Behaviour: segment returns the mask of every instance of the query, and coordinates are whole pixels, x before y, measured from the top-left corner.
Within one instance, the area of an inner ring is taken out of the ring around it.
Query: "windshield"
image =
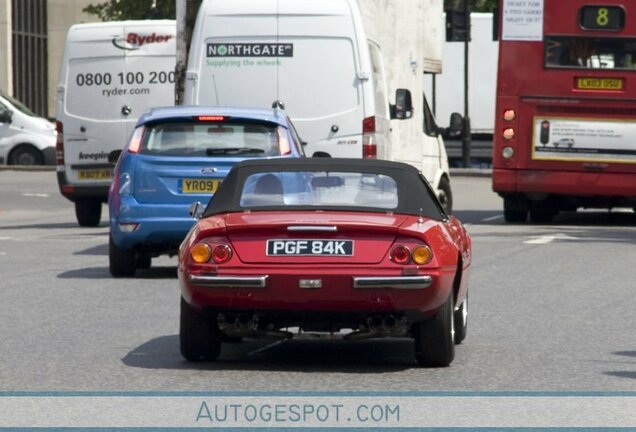
[[[281,154],[279,142],[287,140],[287,134],[285,129],[275,124],[265,123],[235,122],[216,122],[212,123],[204,122],[172,122],[152,125],[146,129],[140,153],[152,155],[171,156],[205,156],[222,157],[227,156],[256,157],[277,156]]]
[[[21,112],[29,116],[34,117],[39,117],[38,115],[34,113],[27,107],[19,101],[3,92],[0,92],[0,96],[7,100],[17,109]]]
[[[607,69],[636,70],[636,38],[577,37],[569,36],[548,36],[545,40],[545,64],[547,68]]]
[[[396,209],[398,205],[398,188],[395,180],[389,176],[375,173],[331,172],[309,172],[302,171],[298,172],[255,173],[246,178],[240,200],[240,206],[244,208],[253,208],[275,206],[291,206],[295,205],[308,206],[358,207],[382,209],[387,211]]]

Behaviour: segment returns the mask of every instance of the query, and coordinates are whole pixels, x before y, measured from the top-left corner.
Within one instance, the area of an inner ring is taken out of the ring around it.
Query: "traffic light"
[[[466,14],[464,11],[452,10],[445,10],[446,14],[446,41],[470,41],[470,13]]]

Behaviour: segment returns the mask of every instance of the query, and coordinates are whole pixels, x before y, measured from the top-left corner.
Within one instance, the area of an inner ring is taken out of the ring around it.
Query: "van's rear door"
[[[126,41],[134,47],[125,51],[125,64],[126,72],[121,81],[126,88],[121,109],[123,114],[129,111],[129,115],[123,115],[126,137],[130,136],[134,128],[136,121],[143,112],[153,107],[169,106],[174,105],[174,95],[176,39],[176,24],[172,21],[164,21],[149,20],[142,22],[130,22],[125,27]]]
[[[58,120],[63,120],[66,177],[71,184],[96,186],[109,184],[112,176],[112,164],[108,163],[108,154],[113,150],[123,148],[139,115],[152,106],[174,105],[175,26],[174,21],[148,21],[142,22],[129,22],[77,27],[67,46],[68,67],[63,81],[65,89],[65,96],[58,106]]]
[[[365,78],[361,74],[360,49],[367,50],[366,42],[360,47],[351,11],[345,2],[335,2],[284,0],[253,2],[237,0],[230,2],[217,2],[209,6],[208,14],[200,27],[206,36],[199,41],[200,66],[197,89],[191,101],[200,104],[215,104],[265,108],[280,100],[297,128],[301,139],[307,142],[306,153],[310,155],[317,151],[323,151],[335,156],[360,158],[362,154],[362,132],[364,113],[363,85],[369,85],[370,70]]]

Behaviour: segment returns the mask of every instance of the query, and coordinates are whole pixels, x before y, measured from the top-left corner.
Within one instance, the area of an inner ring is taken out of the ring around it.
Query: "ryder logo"
[[[169,34],[159,35],[153,32],[152,34],[141,34],[132,32],[127,34],[123,40],[120,38],[116,37],[112,39],[113,46],[123,50],[139,50],[143,45],[166,43],[174,36]]]

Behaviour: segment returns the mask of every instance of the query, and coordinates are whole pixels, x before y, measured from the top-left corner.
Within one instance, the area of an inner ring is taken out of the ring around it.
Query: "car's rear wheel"
[[[221,333],[216,323],[208,319],[190,306],[182,297],[181,300],[180,325],[180,350],[183,357],[188,361],[194,362],[199,361],[211,361],[216,359],[220,355],[221,345]]]
[[[466,296],[460,307],[454,311],[454,341],[456,345],[461,343],[465,338],[467,331],[467,325],[468,311],[467,307],[468,299],[468,293]]]
[[[110,272],[113,277],[131,277],[135,275],[136,269],[136,251],[133,249],[123,249],[117,246],[111,236],[109,236],[109,268]]]
[[[42,152],[36,148],[31,146],[32,145],[24,144],[15,148],[11,153],[8,160],[9,165],[19,165],[23,166],[40,165],[44,164],[44,158]]]
[[[414,324],[413,329],[415,344],[415,356],[417,361],[421,366],[436,367],[446,367],[453,361],[455,353],[454,330],[453,295],[452,289],[450,294],[442,308],[434,318],[427,321]]]
[[[83,198],[75,200],[75,211],[78,224],[83,227],[95,227],[99,225],[101,217],[102,208],[102,204],[101,200],[94,198]]]

